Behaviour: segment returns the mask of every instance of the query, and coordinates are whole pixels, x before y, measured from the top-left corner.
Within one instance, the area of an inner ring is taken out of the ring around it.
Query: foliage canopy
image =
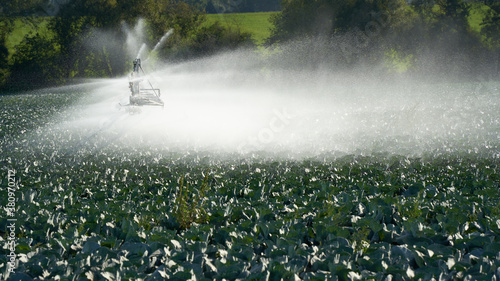
[[[103,77],[115,77],[123,74],[128,70],[130,58],[124,60],[124,54],[130,53],[131,34],[136,37],[135,47],[139,48],[142,43],[153,47],[171,29],[173,34],[165,46],[156,51],[159,58],[184,59],[202,55],[208,55],[222,49],[235,48],[241,45],[252,44],[249,34],[233,28],[226,28],[216,22],[208,26],[202,25],[205,20],[204,13],[184,2],[152,0],[139,1],[135,0],[118,1],[112,0],[75,0],[61,3],[57,8],[56,16],[44,18],[48,23],[48,32],[38,32],[27,36],[18,46],[16,52],[10,55],[0,49],[0,59],[12,58],[0,67],[0,86],[9,92],[17,90],[62,84],[74,78]],[[13,17],[1,18],[0,28],[6,31],[0,40],[5,41],[5,35],[12,31],[12,26],[21,18]],[[39,2],[33,4],[12,12],[12,16],[30,12],[36,7],[41,7]],[[35,23],[35,17],[21,19]],[[128,26],[137,26],[134,30]],[[138,26],[143,27],[137,31]]]
[[[390,71],[403,64],[408,73],[426,76],[438,73],[448,74],[459,79],[500,76],[500,47],[498,38],[500,22],[498,3],[491,1],[472,4],[462,0],[416,0],[409,2],[398,0],[343,0],[339,1],[327,0],[308,1],[302,0],[285,0],[283,4],[282,12],[276,14],[272,20],[274,27],[268,41],[270,45],[277,44],[288,55],[298,50],[294,57],[301,58],[307,57],[306,61],[314,66],[321,62],[340,70],[361,65],[377,66],[382,64]],[[473,8],[482,16],[481,34],[474,30],[470,23],[471,12]],[[320,54],[317,59],[309,53],[311,49]],[[296,65],[304,65],[304,61],[300,58]]]

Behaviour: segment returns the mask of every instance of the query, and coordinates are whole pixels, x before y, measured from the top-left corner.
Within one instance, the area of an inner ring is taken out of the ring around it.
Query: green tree
[[[404,9],[406,5],[404,1],[396,0],[342,0],[338,1],[328,0],[317,0],[313,1],[301,0],[286,0],[282,2],[283,7],[281,12],[275,15],[271,20],[274,26],[269,42],[271,43],[287,41],[303,35],[314,36],[321,35],[332,36],[354,31],[360,31],[366,33],[368,37],[373,33],[377,33],[377,36],[391,27],[400,23],[405,16]]]
[[[495,67],[496,73],[497,78],[500,78],[500,3],[493,1],[488,1],[487,4],[490,8],[487,12],[481,24],[482,27],[481,32],[486,38],[488,45],[496,55],[496,63]]]
[[[0,85],[3,85],[5,82],[9,73],[7,65],[8,61],[7,59],[9,54],[8,50],[5,46],[5,36],[1,36],[0,39]]]
[[[215,22],[213,25],[203,27],[198,31],[193,40],[192,48],[195,53],[199,55],[209,55],[220,51],[224,51],[230,49],[234,49],[238,47],[246,44],[250,44],[250,39],[251,35],[247,33],[242,33],[238,30],[228,29],[222,26],[219,22]]]
[[[13,55],[12,62],[11,73],[8,80],[8,90],[13,91],[24,89],[31,89],[46,86],[52,84],[59,84],[62,82],[63,72],[60,59],[58,55],[58,46],[50,39],[42,35],[38,34],[36,36],[27,38],[18,46],[17,52]]]
[[[48,14],[49,10],[49,1],[45,0],[4,0],[0,2],[0,14],[4,17],[34,16],[37,15],[45,16],[50,15],[54,14]]]
[[[439,9],[434,13],[435,21],[436,19],[434,26],[446,32],[458,32],[463,33],[467,32],[470,28],[468,21],[468,18],[470,14],[471,5],[467,3],[462,0],[436,0],[436,4]]]
[[[271,21],[274,27],[273,27],[269,43],[274,43],[286,41],[298,36],[308,34],[312,34],[324,32],[330,33],[331,31],[328,23],[331,19],[317,16],[322,9],[326,13],[333,13],[334,9],[327,0],[316,1],[298,0],[282,1],[283,9],[281,12],[272,16]],[[327,22],[326,26],[320,22]]]
[[[167,6],[161,16],[157,17],[158,23],[153,25],[161,27],[154,35],[158,38],[160,37],[171,28],[175,29],[175,33],[179,36],[183,38],[187,37],[194,33],[202,24],[206,18],[202,12],[185,3],[179,2],[175,2],[168,6]]]
[[[281,55],[287,57],[279,60],[292,60],[292,64],[302,67],[317,67],[320,63],[339,70],[362,64],[381,64],[384,58],[384,53],[389,47],[388,38],[394,35],[407,19],[406,2],[398,0],[317,0],[313,1],[299,0],[287,0],[282,2],[283,6],[282,11],[274,16],[271,20],[274,26],[267,44],[279,44],[281,49],[285,48]]]
[[[486,36],[489,43],[493,46],[500,47],[500,3],[496,2],[492,2],[488,4],[489,10],[487,11],[482,23],[481,24],[482,27],[481,32]]]
[[[6,46],[7,35],[10,33],[11,26],[11,22],[6,19],[2,19],[1,21],[0,19],[0,86],[4,84],[9,74],[8,63],[9,51]]]
[[[478,75],[483,75],[483,66],[488,64],[488,58],[490,55],[482,43],[479,35],[470,27],[468,19],[470,13],[471,5],[463,0],[419,0],[413,2],[413,8],[417,12],[419,19],[415,23],[413,28],[406,38],[413,36],[419,40],[413,46],[409,46],[409,52],[414,54],[416,59],[415,69],[421,73],[426,73],[431,76],[438,77],[447,76],[462,79],[471,78]]]

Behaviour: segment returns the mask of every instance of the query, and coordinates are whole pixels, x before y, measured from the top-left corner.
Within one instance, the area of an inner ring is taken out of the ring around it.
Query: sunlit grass
[[[226,26],[240,28],[244,32],[249,32],[257,44],[261,44],[270,36],[271,32],[272,25],[269,20],[272,14],[277,12],[261,12],[257,13],[240,13],[218,14],[207,14],[207,25],[218,21],[222,23]]]

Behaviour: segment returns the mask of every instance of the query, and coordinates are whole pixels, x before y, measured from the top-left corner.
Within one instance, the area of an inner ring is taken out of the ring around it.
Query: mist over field
[[[473,36],[457,27],[457,33],[446,33],[436,30],[426,37],[421,33],[426,24],[417,22],[411,27],[422,40],[409,56],[406,49],[398,50],[397,46],[411,46],[414,38],[400,31],[405,26],[404,14],[396,2],[394,10],[386,11],[374,6],[369,17],[360,19],[349,31],[339,34],[328,35],[332,26],[319,17],[316,21],[305,21],[307,33],[295,31],[293,23],[281,33],[276,33],[289,19],[275,20],[276,27],[268,47],[220,49],[210,55],[183,60],[161,58],[160,53],[179,43],[176,32],[169,28],[155,40],[146,37],[151,33],[144,19],[140,18],[133,24],[120,23],[120,32],[96,28],[91,35],[83,40],[86,49],[97,51],[107,46],[120,52],[120,43],[126,38],[122,55],[113,54],[111,58],[129,62],[140,57],[149,83],[143,82],[142,87],[160,89],[165,106],[161,108],[128,106],[130,93],[127,76],[66,88],[52,88],[43,92],[82,91],[80,102],[66,109],[46,128],[36,131],[35,139],[54,138],[50,134],[70,136],[70,142],[61,144],[78,150],[87,146],[99,149],[112,146],[184,152],[192,150],[235,154],[243,157],[254,154],[273,154],[296,159],[326,155],[340,156],[348,154],[369,155],[383,153],[413,157],[446,153],[462,153],[498,157],[498,129],[500,93],[498,81],[494,80],[494,63],[483,63],[492,53],[463,44],[461,37]],[[346,24],[335,9],[329,17],[336,17],[339,28]],[[294,16],[296,11],[285,11],[281,14]],[[455,15],[458,24],[461,18]]]
[[[461,152],[494,154],[498,146],[498,130],[500,91],[496,82],[480,82],[452,83],[443,76],[443,82],[424,83],[408,77],[384,79],[382,75],[364,70],[357,72],[332,72],[327,69],[306,70],[281,67],[277,64],[270,70],[255,51],[241,50],[219,54],[213,57],[183,63],[158,65],[149,74],[150,83],[161,90],[165,108],[119,106],[128,104],[129,89],[127,78],[102,80],[100,84],[86,88],[91,91],[80,101],[80,105],[66,110],[65,117],[46,131],[61,130],[84,139],[83,144],[96,142],[103,146],[111,142],[119,145],[141,147],[153,146],[160,149],[185,151],[190,149],[245,154],[253,152],[269,152],[296,157],[331,153],[335,155],[385,153],[417,156],[426,153]],[[143,67],[148,72],[148,62]]]

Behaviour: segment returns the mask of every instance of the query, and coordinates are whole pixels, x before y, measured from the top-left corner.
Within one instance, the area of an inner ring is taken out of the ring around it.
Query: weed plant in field
[[[179,190],[175,202],[175,216],[176,220],[179,224],[179,228],[182,230],[189,228],[194,223],[202,224],[208,222],[208,215],[203,205],[204,205],[206,199],[205,194],[208,190],[208,170],[205,174],[203,181],[199,189],[193,188],[189,189],[189,182],[184,187],[184,177],[181,177],[179,181]]]

